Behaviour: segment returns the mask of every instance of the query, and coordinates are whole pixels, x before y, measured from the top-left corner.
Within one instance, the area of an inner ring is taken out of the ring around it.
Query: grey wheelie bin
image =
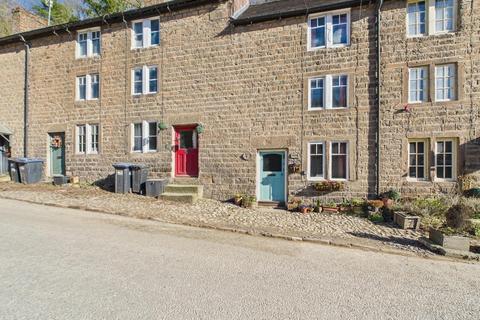
[[[43,165],[44,161],[42,159],[32,158],[18,158],[16,161],[18,168],[20,179],[21,182],[25,184],[33,184],[37,183],[41,181],[43,176]]]
[[[115,193],[127,193],[130,191],[131,185],[131,175],[130,168],[132,164],[130,163],[116,163],[112,165],[115,169]]]
[[[168,184],[168,179],[148,179],[145,184],[146,184],[146,196],[151,197],[157,197],[163,193],[167,184]]]
[[[20,183],[20,177],[18,168],[17,159],[15,158],[11,158],[9,159],[8,160],[8,167],[11,180],[12,181],[18,183]]]
[[[131,181],[132,192],[141,194],[145,194],[145,183],[146,183],[149,171],[149,167],[143,164],[132,164],[130,167],[131,175],[132,183]]]

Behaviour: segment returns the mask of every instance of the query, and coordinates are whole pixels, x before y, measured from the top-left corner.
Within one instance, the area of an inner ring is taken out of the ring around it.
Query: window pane
[[[311,46],[314,47],[320,47],[325,46],[325,28],[323,27],[319,27],[321,28],[316,28],[311,30]]]
[[[136,69],[134,72],[134,93],[137,94],[141,94],[143,91],[143,70],[141,69]]]
[[[98,99],[99,97],[99,75],[92,75],[91,80],[91,91],[92,99]]]
[[[347,175],[347,156],[345,155],[332,155],[332,178],[335,179],[346,179]]]
[[[444,178],[447,179],[452,179],[453,177],[453,171],[452,167],[446,167],[445,169],[445,173]]]
[[[347,44],[347,24],[343,24],[339,25],[334,25],[333,28],[333,44]]]
[[[184,149],[193,148],[194,145],[193,140],[193,131],[189,130],[190,131],[181,131],[180,134],[180,148]]]
[[[159,22],[159,20],[151,20],[151,45],[158,45],[160,42]]]
[[[310,171],[311,169],[310,176],[313,177],[323,177],[323,156],[313,155],[310,160]]]
[[[140,48],[143,47],[143,23],[141,22],[136,22],[138,23],[134,23],[134,36],[135,46],[136,48]]]
[[[134,125],[134,151],[142,151],[142,123],[137,123],[135,124]]]
[[[332,90],[333,97],[332,98],[332,107],[335,108],[343,108],[347,107],[347,92],[346,87],[334,87]]]
[[[283,156],[279,154],[265,154],[267,155],[263,155],[263,171],[266,172],[281,172],[282,168]]]
[[[157,92],[157,82],[158,84],[157,77],[157,68],[150,68],[149,71],[149,92]]]

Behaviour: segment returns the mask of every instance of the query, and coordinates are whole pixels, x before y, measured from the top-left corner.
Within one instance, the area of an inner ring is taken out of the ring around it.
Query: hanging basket
[[[200,134],[204,133],[205,129],[204,125],[202,124],[198,124],[196,127],[196,131],[199,135]]]
[[[52,138],[51,143],[51,147],[54,148],[58,148],[62,147],[62,141],[61,137],[57,136],[56,136]]]

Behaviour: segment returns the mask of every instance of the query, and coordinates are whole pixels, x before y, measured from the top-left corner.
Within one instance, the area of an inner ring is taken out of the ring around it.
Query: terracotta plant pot
[[[382,201],[385,207],[389,208],[393,206],[394,202],[392,199],[387,198],[383,198]]]
[[[338,207],[334,207],[324,206],[322,208],[322,212],[329,213],[338,213],[339,211]]]

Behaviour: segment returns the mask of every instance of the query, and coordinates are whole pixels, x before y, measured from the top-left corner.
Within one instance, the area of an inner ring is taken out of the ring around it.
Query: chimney
[[[12,34],[20,33],[36,29],[42,28],[47,26],[48,24],[47,20],[42,17],[36,15],[32,13],[21,7],[17,7],[12,10]]]

